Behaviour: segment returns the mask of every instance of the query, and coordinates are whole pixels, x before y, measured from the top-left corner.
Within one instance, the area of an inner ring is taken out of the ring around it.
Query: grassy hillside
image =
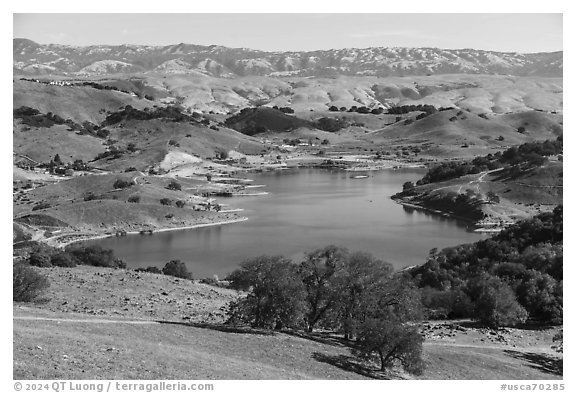
[[[414,119],[409,125],[402,121],[371,134],[371,138],[406,138],[406,140],[421,140],[444,144],[451,143],[470,144],[486,146],[492,145],[499,146],[522,143],[528,138],[520,134],[511,127],[483,118],[471,113],[455,109],[436,113],[419,120]],[[505,137],[501,144],[496,139],[501,135]]]
[[[526,135],[536,138],[547,138],[551,139],[558,136],[562,135],[563,118],[562,114],[548,113],[537,111],[530,111],[526,112],[522,112],[502,115],[494,119],[496,121],[510,126],[517,130],[521,130]]]
[[[104,140],[88,135],[80,135],[73,131],[68,131],[69,126],[61,125],[56,125],[49,128],[45,128],[27,127],[17,123],[14,127],[13,138],[13,148],[15,153],[27,156],[38,162],[47,162],[54,158],[56,154],[60,155],[63,161],[68,162],[72,162],[76,159],[81,159],[85,162],[93,159],[99,154],[106,150],[106,146],[103,144]]]
[[[250,135],[261,133],[268,131],[283,132],[292,130],[300,127],[311,126],[310,123],[295,116],[284,113],[276,109],[264,107],[258,108],[248,108],[244,109],[239,113],[228,118],[225,122],[228,126],[245,134]]]
[[[233,112],[247,106],[262,105],[290,106],[298,112],[321,111],[331,106],[386,106],[410,104],[429,104],[439,107],[454,106],[463,109],[468,109],[475,113],[498,114],[533,110],[556,111],[562,109],[562,78],[512,77],[500,75],[470,75],[454,74],[445,75],[377,78],[379,77],[353,77],[341,76],[329,78],[276,77],[215,78],[195,75],[146,75],[146,83],[158,89],[164,89],[169,97],[181,97],[182,104],[199,111]]]
[[[13,108],[25,106],[37,109],[43,113],[51,112],[60,116],[65,119],[71,119],[75,122],[80,123],[88,121],[98,125],[105,119],[107,111],[113,112],[127,105],[140,109],[156,104],[151,101],[139,99],[128,94],[109,90],[100,90],[90,87],[68,86],[56,86],[26,81],[15,80],[13,84]]]
[[[126,270],[79,266],[75,268],[46,268],[37,270],[47,275],[52,285],[45,294],[46,301],[28,305],[14,304],[13,374],[15,379],[80,379],[88,376],[107,379],[407,379],[414,377],[397,370],[381,373],[376,365],[350,356],[349,343],[340,337],[323,333],[266,332],[223,325],[222,306],[242,293],[167,276]],[[425,372],[420,379],[560,379],[562,374],[562,359],[550,348],[556,329],[505,329],[496,334],[486,329],[479,329],[467,322],[457,321],[453,323],[426,323],[423,327]]]

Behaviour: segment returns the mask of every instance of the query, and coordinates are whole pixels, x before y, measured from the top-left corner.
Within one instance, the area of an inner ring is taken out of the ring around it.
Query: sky
[[[121,44],[166,45],[181,43],[249,48],[270,51],[307,51],[324,49],[382,47],[434,47],[446,49],[468,48],[523,53],[559,51],[563,49],[563,18],[561,13],[534,13],[510,14],[464,13],[460,14],[438,13],[412,14],[377,13],[365,14],[345,13],[329,14],[277,13],[267,14],[263,13],[115,14],[92,13],[70,14],[51,14],[15,13],[13,17],[13,37],[30,39],[41,44],[53,43],[70,45]]]

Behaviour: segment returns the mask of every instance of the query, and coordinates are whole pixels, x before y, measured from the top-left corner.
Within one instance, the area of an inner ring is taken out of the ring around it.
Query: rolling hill
[[[175,45],[159,46],[133,45],[97,45],[81,47],[54,44],[42,45],[27,39],[15,38],[13,42],[13,71],[24,74],[102,75],[108,73],[159,71],[174,73],[205,75],[220,77],[257,75],[283,76],[288,75],[301,76],[366,75],[381,76],[443,74],[453,73],[561,76],[563,71],[563,52],[522,54],[466,49],[451,50],[434,48],[385,48],[381,47],[360,49],[351,48],[335,50],[322,50],[307,52],[267,52],[243,48],[229,48],[215,45],[207,46],[180,43]]]

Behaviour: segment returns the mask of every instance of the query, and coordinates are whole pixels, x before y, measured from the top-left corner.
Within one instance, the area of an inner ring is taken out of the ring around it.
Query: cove
[[[266,185],[254,191],[266,191],[268,195],[224,198],[217,200],[231,208],[242,208],[240,215],[248,217],[248,221],[227,225],[159,233],[149,236],[131,236],[98,240],[92,242],[111,249],[132,268],[155,266],[162,268],[168,260],[179,259],[186,263],[195,278],[210,277],[215,274],[222,278],[237,267],[241,261],[259,255],[282,255],[299,262],[306,252],[331,244],[347,247],[351,251],[365,251],[393,264],[396,269],[424,263],[430,249],[447,247],[476,241],[485,236],[472,231],[468,223],[401,206],[389,198],[400,191],[404,182],[419,180],[426,171],[419,169],[384,170],[364,173],[317,169],[295,169],[245,175],[255,181],[250,184]],[[354,179],[356,175],[368,175],[368,178]]]

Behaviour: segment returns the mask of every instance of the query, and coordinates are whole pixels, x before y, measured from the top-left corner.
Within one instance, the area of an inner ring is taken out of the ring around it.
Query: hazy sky
[[[163,45],[185,43],[284,51],[325,49],[351,47],[393,46],[455,48],[470,48],[501,51],[531,52],[554,51],[562,50],[562,14],[385,14],[373,14],[14,14],[13,37],[27,38],[42,44],[55,43],[74,45],[113,44],[132,44]]]

